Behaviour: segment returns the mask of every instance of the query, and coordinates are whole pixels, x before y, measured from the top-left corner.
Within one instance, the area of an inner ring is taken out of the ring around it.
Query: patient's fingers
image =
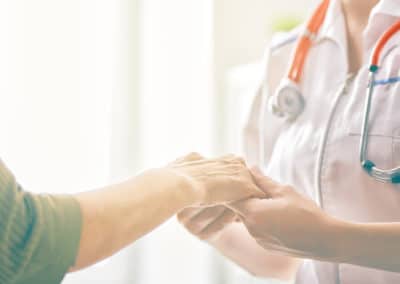
[[[204,230],[208,225],[218,218],[224,213],[225,209],[223,206],[218,206],[214,207],[205,209],[192,217],[189,221],[187,221],[185,225],[188,230],[194,234],[198,234]]]
[[[233,211],[226,207],[221,205],[205,208],[189,208],[184,210],[178,214],[178,219],[186,228],[190,232],[198,237],[203,240],[210,239],[216,237],[222,230],[225,226],[235,221],[236,215]]]
[[[236,218],[236,215],[232,210],[226,209],[225,210],[218,218],[213,221],[207,226],[199,233],[198,232],[198,237],[203,240],[210,239],[217,236],[220,231],[228,224],[234,222]]]
[[[177,219],[178,217],[179,222],[184,223],[188,221],[193,217],[205,209],[201,207],[191,207],[183,210],[177,214]]]
[[[209,219],[213,220],[222,213],[224,212],[225,208],[224,206],[220,205],[212,207],[204,208],[203,209],[203,210],[196,215],[194,215],[191,219],[192,222],[202,222],[205,220],[209,220]]]
[[[191,153],[184,157],[184,159],[189,160],[187,161],[192,161],[204,159],[204,157],[198,153],[194,152]]]
[[[177,159],[170,163],[170,164],[181,163],[187,162],[191,162],[199,160],[204,159],[204,157],[198,153],[194,152],[193,152],[181,157],[177,158]]]

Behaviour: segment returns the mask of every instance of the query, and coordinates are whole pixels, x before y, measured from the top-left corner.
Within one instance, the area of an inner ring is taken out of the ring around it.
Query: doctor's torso
[[[282,183],[290,185],[314,200],[330,214],[339,218],[356,222],[400,222],[400,185],[386,184],[378,182],[366,174],[360,166],[359,157],[359,148],[368,79],[368,64],[372,49],[378,39],[400,16],[400,1],[381,1],[372,13],[365,35],[365,59],[362,67],[356,74],[349,74],[345,22],[340,5],[340,0],[331,1],[326,19],[317,38],[307,56],[300,87],[306,103],[303,113],[293,122],[278,118],[268,110],[266,105],[267,97],[272,95],[280,81],[286,74],[299,30],[285,35],[278,35],[272,42],[269,52],[265,82],[255,98],[253,104],[245,131],[245,151],[250,164],[261,164],[265,174]],[[398,78],[400,74],[400,49],[398,45],[400,35],[395,35],[383,49],[382,67],[376,77],[382,84],[376,86],[373,98],[370,121],[368,153],[370,159],[382,168],[389,169],[400,165],[400,82],[386,83],[387,79]],[[400,283],[400,274],[363,268],[344,264],[340,265],[310,261],[305,261],[298,274],[297,283],[319,283],[323,284],[350,283]]]

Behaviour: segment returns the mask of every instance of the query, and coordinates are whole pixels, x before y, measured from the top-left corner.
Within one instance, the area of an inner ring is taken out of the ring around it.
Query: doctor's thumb
[[[279,184],[270,178],[264,175],[258,167],[255,167],[251,169],[251,171],[252,175],[255,182],[258,187],[269,197],[271,197],[278,192],[279,186]]]

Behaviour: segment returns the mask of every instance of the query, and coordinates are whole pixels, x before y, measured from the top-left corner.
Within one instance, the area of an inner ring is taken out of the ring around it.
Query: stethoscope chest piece
[[[271,97],[270,106],[271,111],[276,115],[280,117],[284,117],[289,121],[293,121],[303,112],[305,105],[305,101],[302,95],[298,84],[301,82],[304,64],[309,51],[324,21],[329,5],[330,0],[323,0],[321,4],[317,8],[308,22],[303,33],[299,38],[293,55],[292,62],[288,71],[288,73],[285,79],[283,79],[275,94]]]
[[[269,104],[270,111],[275,115],[279,117],[285,118],[290,121],[294,121],[303,111],[305,106],[305,101],[297,84],[288,79],[284,79],[279,86],[275,94],[270,97]]]

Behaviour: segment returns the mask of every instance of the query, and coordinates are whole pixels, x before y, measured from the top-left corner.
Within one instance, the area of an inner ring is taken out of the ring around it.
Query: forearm
[[[297,271],[300,261],[297,259],[271,253],[260,246],[248,232],[242,223],[233,223],[224,229],[218,238],[209,242],[224,255],[246,270],[250,273],[258,277],[279,279],[285,281],[289,281],[293,279]]]
[[[153,170],[122,183],[107,187],[101,190],[77,195],[81,207],[83,222],[79,253],[73,270],[81,269],[111,255],[144,235],[186,206],[191,205],[193,197],[188,184],[167,171],[159,170]]]
[[[395,272],[400,272],[400,223],[380,223],[360,224],[344,222],[335,220],[333,225],[336,229],[338,238],[332,241],[333,245],[332,250],[338,262],[346,263]]]

